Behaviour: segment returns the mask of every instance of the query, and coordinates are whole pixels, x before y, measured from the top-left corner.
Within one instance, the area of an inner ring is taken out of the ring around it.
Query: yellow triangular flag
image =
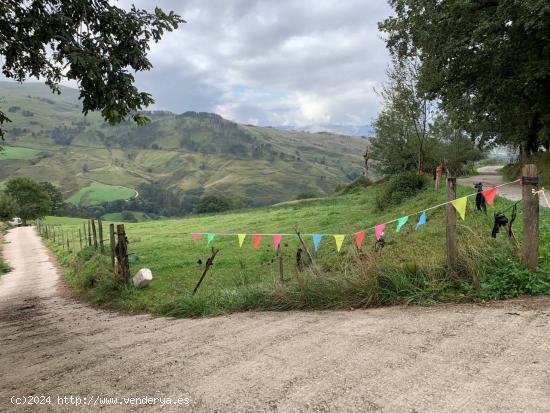
[[[336,234],[338,235],[334,235],[334,237],[336,244],[337,251],[339,252],[343,243],[345,236],[346,235]]]
[[[243,247],[242,246],[246,237],[246,234],[238,234],[239,247]]]
[[[451,201],[452,204],[462,219],[465,220],[466,209],[467,205],[467,197],[462,197]]]

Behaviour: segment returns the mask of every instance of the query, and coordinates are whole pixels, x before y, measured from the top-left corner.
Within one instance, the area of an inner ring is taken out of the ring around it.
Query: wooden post
[[[118,279],[118,272],[115,263],[115,250],[116,244],[115,237],[114,224],[110,224],[109,226],[110,242],[111,258],[111,262],[113,270],[114,278],[115,285],[117,285]]]
[[[61,232],[61,238],[60,240],[62,248],[64,249],[65,245],[64,240],[65,242],[64,238],[64,234],[62,229],[60,230]]]
[[[103,232],[102,223],[101,219],[98,219],[98,228],[99,242],[101,254],[103,254],[105,253],[103,236]]]
[[[115,248],[119,267],[121,270],[122,279],[124,283],[128,283],[129,266],[127,245],[127,241],[124,226],[124,224],[118,224],[117,227],[117,234],[118,242]]]
[[[209,269],[213,264],[215,258],[219,250],[212,247],[212,256],[207,259],[205,268],[194,289],[192,293],[193,297],[201,284]]]
[[[68,233],[66,238],[67,244],[67,251],[70,252],[70,244],[69,239],[69,235]]]
[[[79,227],[78,233],[79,233],[80,249],[81,251],[83,247],[82,238],[82,233],[80,228]]]
[[[93,238],[93,243],[94,247],[97,251],[98,248],[98,244],[97,235],[96,229],[95,220],[92,219],[91,221]]]
[[[312,255],[304,241],[300,233],[296,227],[295,230],[300,242],[307,254],[313,267],[316,267],[316,264]]]
[[[88,222],[88,246],[92,246],[92,240],[91,227],[91,223],[89,219]]]
[[[55,226],[52,225],[53,243],[54,242],[55,244],[56,240],[56,235]]]
[[[446,211],[446,238],[447,260],[448,267],[451,272],[455,272],[457,267],[457,257],[458,253],[457,246],[456,221],[456,211],[454,206],[449,202],[456,199],[456,178],[447,178],[446,195],[446,201],[448,202],[445,207]]]
[[[280,279],[281,283],[284,282],[283,260],[283,255],[281,246],[280,243],[277,249],[278,254],[279,270]]]
[[[533,272],[537,270],[539,247],[539,199],[538,194],[532,193],[538,189],[538,175],[536,165],[528,164],[523,167],[522,173],[523,191],[522,195],[523,201],[523,227],[524,241],[522,259],[523,263]]]
[[[49,227],[50,226],[46,225],[45,229],[46,233],[45,231],[46,235],[46,239],[50,240],[49,239]]]
[[[87,223],[83,222],[83,233],[84,239],[84,243],[87,247],[87,235],[86,224]]]

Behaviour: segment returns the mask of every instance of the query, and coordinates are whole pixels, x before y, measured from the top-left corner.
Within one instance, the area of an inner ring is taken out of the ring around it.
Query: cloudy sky
[[[152,10],[152,4],[157,4],[166,11],[174,10],[188,21],[175,32],[167,34],[160,43],[152,45],[150,57],[154,67],[152,71],[138,75],[138,86],[153,94],[156,101],[155,108],[182,112],[188,110],[216,112],[225,117],[240,122],[267,125],[304,125],[326,123],[349,124],[368,124],[378,111],[379,102],[373,88],[383,82],[388,58],[383,41],[377,30],[377,23],[392,12],[385,0],[158,0],[121,0],[116,3],[125,8],[134,3],[137,7]]]

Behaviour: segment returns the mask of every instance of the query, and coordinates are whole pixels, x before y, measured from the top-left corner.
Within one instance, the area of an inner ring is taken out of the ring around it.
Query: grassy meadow
[[[372,230],[367,233],[362,251],[357,251],[353,235],[347,235],[341,251],[337,253],[332,235],[325,235],[315,256],[316,266],[310,266],[303,272],[296,271],[295,256],[300,241],[293,235],[284,236],[282,242],[284,258],[284,282],[280,281],[276,253],[270,236],[264,237],[258,250],[254,249],[251,234],[246,237],[243,247],[239,248],[237,236],[225,236],[221,233],[293,233],[296,225],[302,233],[350,234],[383,222],[416,212],[444,201],[444,190],[437,193],[432,189],[426,189],[399,205],[389,207],[381,213],[375,206],[375,201],[385,185],[376,185],[343,195],[221,214],[192,216],[183,219],[151,221],[125,225],[129,241],[131,274],[143,267],[151,268],[154,276],[153,282],[143,290],[130,287],[114,289],[108,257],[99,258],[87,248],[77,256],[68,253],[58,245],[50,245],[66,269],[66,278],[73,287],[95,302],[124,310],[181,316],[204,316],[236,311],[304,309],[352,308],[413,302],[424,304],[443,301],[466,301],[509,297],[524,293],[550,293],[550,213],[542,211],[540,271],[535,274],[529,273],[519,264],[508,239],[502,231],[496,239],[490,237],[493,220],[491,207],[487,216],[474,210],[474,197],[470,198],[465,221],[458,221],[460,261],[459,274],[449,275],[445,262],[445,240],[444,207],[429,211],[427,224],[414,230],[418,216],[413,216],[398,234],[394,224],[389,224],[385,232],[386,245],[380,254],[374,251],[374,234]],[[203,270],[212,246],[220,250],[215,262],[196,295],[192,298],[191,291]],[[64,232],[76,234],[83,222],[78,219],[51,217],[45,223],[60,225]],[[511,201],[497,198],[494,209],[510,214]],[[192,232],[207,232],[217,234],[209,247],[204,235],[195,243]],[[514,228],[521,243],[522,224],[520,212]],[[472,193],[472,189],[460,187],[458,196]],[[311,236],[305,235],[305,240],[313,252]]]
[[[92,182],[90,185],[81,189],[67,199],[67,202],[77,205],[88,205],[117,200],[120,199],[128,199],[134,196],[135,192],[133,189],[121,186],[108,185],[97,182]]]
[[[39,152],[39,150],[23,147],[4,146],[2,151],[0,151],[0,160],[28,160],[34,158]]]

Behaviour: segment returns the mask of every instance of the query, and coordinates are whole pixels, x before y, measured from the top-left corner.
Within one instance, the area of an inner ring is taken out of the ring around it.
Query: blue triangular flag
[[[314,247],[315,252],[318,250],[319,246],[320,243],[322,238],[322,234],[314,234],[312,235]]]
[[[426,224],[427,218],[426,211],[423,211],[421,215],[418,222],[417,221],[416,228],[414,229],[418,229],[419,226]]]

